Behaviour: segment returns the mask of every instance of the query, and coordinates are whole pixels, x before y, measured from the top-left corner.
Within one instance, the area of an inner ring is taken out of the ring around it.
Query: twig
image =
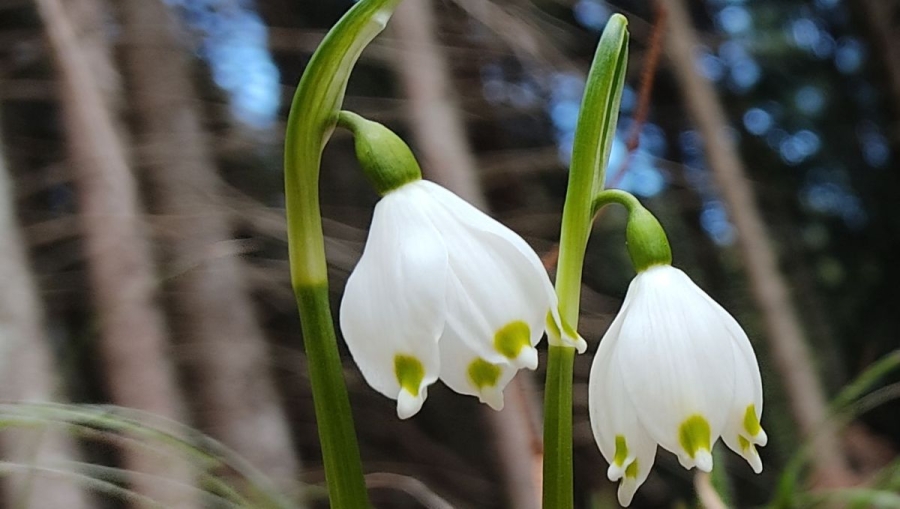
[[[365,475],[366,485],[370,488],[389,488],[402,491],[410,495],[428,509],[454,509],[452,505],[434,492],[426,485],[417,479],[408,476],[392,473],[380,472]]]
[[[607,188],[617,188],[628,170],[633,156],[639,147],[641,131],[649,115],[650,103],[656,72],[658,68],[662,47],[662,38],[667,23],[668,11],[662,2],[656,2],[656,14],[648,44],[648,50],[645,56],[641,77],[638,104],[626,141],[627,154],[619,167],[612,177]]]
[[[705,509],[726,509],[726,506],[712,484],[710,474],[705,472],[697,472],[694,477],[694,484],[697,495],[700,502]]]

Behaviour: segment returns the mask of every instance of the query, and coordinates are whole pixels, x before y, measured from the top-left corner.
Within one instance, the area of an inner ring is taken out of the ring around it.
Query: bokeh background
[[[631,28],[630,62],[607,183],[638,195],[665,224],[677,263],[745,325],[760,359],[765,391],[763,474],[758,475],[720,444],[711,480],[681,469],[672,454],[660,451],[654,473],[639,491],[633,507],[716,507],[706,492],[714,485],[727,507],[900,507],[900,378],[893,369],[900,361],[900,175],[897,171],[900,107],[900,2],[889,0],[619,0],[405,0],[385,32],[366,50],[351,80],[345,107],[390,126],[410,143],[428,177],[453,189],[524,236],[552,269],[572,143],[585,78],[600,32],[613,11],[626,14]],[[167,507],[326,507],[322,467],[300,329],[288,274],[281,157],[284,124],[292,92],[316,44],[352,2],[339,0],[0,0],[0,375],[1,508],[60,508]],[[421,414],[398,422],[393,403],[371,390],[347,357],[345,371],[373,502],[381,508],[538,508],[543,367],[517,376],[501,414],[436,384]],[[587,377],[594,350],[633,276],[624,246],[624,213],[610,208],[598,218],[586,259],[580,331],[592,347],[575,364],[576,507],[618,507],[588,423]],[[360,175],[349,136],[338,131],[326,149],[320,186],[334,308],[362,248],[376,195]]]

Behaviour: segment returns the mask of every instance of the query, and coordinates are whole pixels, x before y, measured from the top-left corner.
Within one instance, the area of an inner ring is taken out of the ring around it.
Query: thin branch
[[[454,509],[452,505],[433,491],[426,485],[417,479],[405,475],[383,472],[378,472],[365,475],[367,488],[388,488],[403,491],[415,499],[428,509]]]
[[[710,474],[705,472],[699,472],[694,475],[694,486],[699,500],[704,509],[726,509],[726,506],[712,484]]]
[[[634,155],[639,147],[641,132],[649,116],[650,104],[655,77],[659,63],[663,45],[662,38],[665,31],[668,13],[663,2],[656,2],[656,14],[648,44],[648,50],[644,57],[638,100],[638,105],[628,134],[626,138],[626,146],[627,154],[617,171],[613,175],[607,187],[616,189],[626,174]]]

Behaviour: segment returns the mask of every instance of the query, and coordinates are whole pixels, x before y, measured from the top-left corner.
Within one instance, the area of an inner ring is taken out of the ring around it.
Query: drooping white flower
[[[399,418],[407,418],[419,411],[427,395],[427,387],[439,379],[456,392],[473,395],[497,410],[503,406],[503,390],[519,368],[535,369],[538,361],[535,347],[550,322],[554,331],[572,331],[561,325],[555,293],[539,257],[521,237],[444,188],[425,180],[414,180],[386,193],[376,206],[364,254],[348,280],[341,305],[340,326],[351,353],[368,384],[386,396],[397,400]],[[576,333],[564,334],[555,340],[567,343],[583,351],[587,345]]]
[[[727,446],[745,458],[756,473],[763,467],[755,446],[765,446],[767,438],[760,425],[762,406],[762,385],[757,361],[747,336],[734,318],[678,269],[662,263],[643,270],[632,281],[621,309],[600,344],[591,369],[589,387],[590,418],[596,441],[610,465],[607,473],[610,480],[620,480],[618,495],[620,504],[627,507],[639,486],[645,481],[654,461],[657,445],[676,454],[682,466],[710,472],[712,466],[711,448],[720,435]]]

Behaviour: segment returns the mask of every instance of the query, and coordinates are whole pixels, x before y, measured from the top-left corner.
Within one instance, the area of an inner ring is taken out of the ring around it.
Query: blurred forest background
[[[307,61],[328,28],[353,4],[347,0],[0,0],[0,423],[0,507],[22,508],[164,507],[324,507],[323,472],[288,266],[283,214],[282,137],[289,99]],[[668,228],[676,263],[739,319],[760,356],[766,398],[763,424],[770,436],[759,477],[736,455],[720,453],[712,480],[728,506],[816,507],[837,501],[861,507],[900,507],[900,378],[892,369],[900,363],[900,172],[900,2],[892,0],[620,0],[405,0],[384,33],[365,52],[352,78],[345,107],[391,126],[413,146],[428,177],[456,191],[522,234],[553,265],[573,134],[586,73],[600,32],[612,11],[627,14],[632,35],[629,70],[608,184],[639,195]],[[368,482],[377,508],[537,508],[543,368],[521,374],[507,390],[507,408],[498,414],[437,384],[417,418],[398,422],[393,402],[370,390],[348,358],[345,366]],[[623,244],[624,213],[610,209],[599,218],[588,250],[580,331],[592,347],[575,365],[576,507],[615,507],[615,490],[591,435],[586,402],[589,362],[633,275]],[[338,132],[325,152],[321,188],[334,303],[360,253],[376,196],[359,173],[349,136]],[[696,507],[709,485],[661,451],[654,472],[636,497],[633,507]]]

